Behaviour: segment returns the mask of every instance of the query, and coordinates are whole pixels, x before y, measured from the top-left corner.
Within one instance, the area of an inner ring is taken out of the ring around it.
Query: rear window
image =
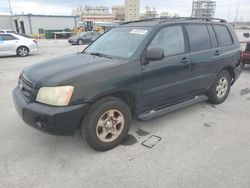
[[[187,25],[186,28],[189,40],[190,45],[190,49],[192,52],[197,51],[205,50],[211,48],[211,45],[208,31],[206,26],[204,25]]]
[[[230,34],[226,26],[220,25],[213,25],[214,30],[216,34],[219,45],[220,46],[224,46],[233,44],[233,42]]]

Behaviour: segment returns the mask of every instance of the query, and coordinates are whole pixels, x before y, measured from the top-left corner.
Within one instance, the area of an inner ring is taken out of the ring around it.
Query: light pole
[[[12,16],[12,9],[10,0],[8,0],[9,4],[10,13]]]

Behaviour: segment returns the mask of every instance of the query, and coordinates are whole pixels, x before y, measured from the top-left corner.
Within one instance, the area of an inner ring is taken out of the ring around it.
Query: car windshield
[[[90,33],[86,32],[82,32],[78,35],[81,36],[86,36]]]
[[[149,32],[148,29],[142,28],[115,28],[105,33],[100,37],[93,43],[84,51],[85,53],[94,54],[104,54],[111,57],[121,59],[128,59],[132,57],[138,48]]]

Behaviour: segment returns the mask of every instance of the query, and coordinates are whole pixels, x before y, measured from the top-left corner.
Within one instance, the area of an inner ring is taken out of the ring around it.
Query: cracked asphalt
[[[21,121],[14,108],[11,92],[17,84],[19,74],[23,68],[43,60],[79,51],[84,47],[70,46],[66,40],[41,40],[39,43],[40,49],[38,53],[24,58],[16,57],[0,57],[0,64],[0,182],[0,187],[21,187],[25,188],[32,187],[118,187],[123,188],[144,187],[184,187],[191,188],[195,187],[242,188],[250,188],[250,182],[250,66],[247,66],[236,83],[231,89],[228,99],[222,105],[213,105],[203,102],[150,121],[141,122],[134,120],[126,142],[112,150],[105,152],[97,152],[88,147],[85,141],[81,139],[79,133],[72,137],[63,137],[51,136],[38,131],[26,125]],[[141,144],[152,135],[162,138],[152,149],[146,147]]]

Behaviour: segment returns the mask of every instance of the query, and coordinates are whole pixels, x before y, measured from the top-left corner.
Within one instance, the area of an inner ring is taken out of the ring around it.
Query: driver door
[[[154,38],[146,49],[155,48],[162,48],[164,51],[164,58],[161,60],[151,61],[147,61],[147,64],[143,65],[143,70],[142,74],[143,80],[143,110],[145,111],[167,106],[177,102],[182,99],[188,96],[191,90],[190,79],[190,55],[187,51],[183,29],[181,25],[175,25],[166,27],[160,30]]]

